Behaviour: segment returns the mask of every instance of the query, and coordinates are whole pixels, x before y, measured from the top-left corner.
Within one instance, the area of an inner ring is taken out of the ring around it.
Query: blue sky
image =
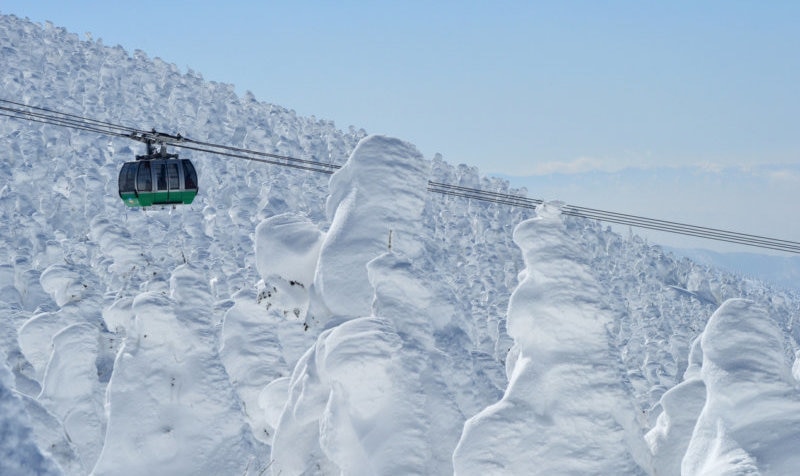
[[[252,91],[258,99],[295,110],[299,114],[334,121],[340,128],[355,127],[399,137],[416,144],[426,157],[441,153],[447,161],[478,166],[482,172],[512,177],[512,183],[526,186],[533,197],[800,241],[800,225],[770,215],[761,204],[766,201],[786,216],[796,215],[800,186],[800,30],[800,2],[788,1],[561,1],[557,2],[419,1],[230,1],[226,2],[186,1],[158,2],[3,0],[0,11],[41,22],[48,20],[78,34],[88,32],[108,45],[120,44],[131,53],[137,49],[202,74],[205,79],[235,84],[239,92]]]

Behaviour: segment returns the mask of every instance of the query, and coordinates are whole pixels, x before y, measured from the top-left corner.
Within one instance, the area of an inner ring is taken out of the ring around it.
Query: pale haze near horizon
[[[785,239],[800,241],[800,226],[794,219],[800,187],[798,119],[800,62],[796,54],[800,39],[796,26],[800,5],[792,2],[676,2],[647,5],[631,1],[597,2],[396,2],[144,2],[52,1],[6,1],[0,7],[0,12],[52,24],[133,52],[137,50],[202,74],[205,79],[233,84],[240,94],[250,90],[258,99],[336,123],[339,128],[354,127],[395,136],[416,144],[427,158],[439,152],[449,162],[478,166],[483,173],[505,176],[515,185],[526,186],[530,197],[563,200],[567,203]],[[636,230],[661,244],[758,252],[759,250]]]

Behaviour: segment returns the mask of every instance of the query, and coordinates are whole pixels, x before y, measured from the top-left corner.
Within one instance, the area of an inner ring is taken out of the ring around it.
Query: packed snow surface
[[[12,16],[0,15],[0,82],[3,98],[106,121],[342,166],[331,176],[175,150],[198,167],[201,192],[191,206],[142,210],[126,208],[116,193],[118,168],[142,149],[129,140],[0,116],[0,236],[0,474],[218,474],[222,475],[527,474],[792,474],[800,465],[800,409],[797,317],[800,299],[791,293],[677,258],[631,235],[623,237],[594,222],[561,215],[559,203],[547,203],[535,211],[427,193],[428,180],[508,194],[524,194],[465,165],[452,166],[438,156],[427,158],[406,141],[303,117],[155,59]]]

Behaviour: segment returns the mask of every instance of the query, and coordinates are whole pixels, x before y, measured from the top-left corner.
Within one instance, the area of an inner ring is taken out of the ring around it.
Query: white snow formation
[[[510,194],[525,194],[499,179],[482,177],[477,169],[423,156],[411,143],[298,115],[160,60],[9,15],[0,15],[0,97],[112,123],[342,166],[333,176],[174,149],[198,168],[201,191],[192,206],[128,210],[116,194],[119,168],[143,148],[128,139],[0,116],[0,474],[218,474],[222,475],[527,474],[791,474],[800,464],[798,295],[675,257],[631,234],[625,238],[595,222],[561,215],[559,203],[547,203],[535,211],[426,192],[428,180]]]

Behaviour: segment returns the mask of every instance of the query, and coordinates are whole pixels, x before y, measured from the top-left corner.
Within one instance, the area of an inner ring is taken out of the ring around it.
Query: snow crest
[[[210,294],[198,271],[189,266],[180,266],[174,271],[170,279],[169,292],[148,291],[137,296],[131,304],[132,326],[128,328],[125,343],[118,353],[107,392],[108,427],[103,448],[93,474],[197,474],[202,473],[231,474],[244,469],[252,452],[253,443],[234,392],[224,368],[219,361],[208,334]]]
[[[328,211],[332,214],[331,226],[322,245],[314,283],[314,298],[320,303],[311,307],[311,312],[329,313],[340,322],[322,333],[315,344],[298,363],[288,385],[289,396],[277,425],[273,446],[274,470],[282,474],[302,474],[315,470],[308,455],[317,456],[317,471],[351,474],[432,474],[448,470],[451,446],[443,445],[436,435],[452,439],[461,416],[454,402],[433,394],[432,389],[445,384],[440,371],[426,356],[433,348],[434,327],[449,322],[452,309],[435,305],[435,293],[425,287],[421,272],[412,264],[419,253],[419,219],[425,203],[423,194],[427,183],[427,165],[413,147],[398,140],[372,135],[360,143],[346,165],[331,178]],[[452,413],[446,429],[434,423],[433,409]],[[346,295],[354,300],[342,300]]]
[[[800,463],[795,449],[800,441],[800,394],[780,329],[764,308],[749,300],[732,299],[726,301],[711,317],[703,333],[694,343],[688,368],[682,382],[664,394],[660,403],[662,410],[655,426],[646,436],[653,456],[652,463],[659,475],[742,474],[792,474]]]
[[[360,142],[345,165],[330,177],[330,196],[326,203],[326,213],[332,222],[323,243],[314,281],[318,320],[325,316],[350,317],[369,315],[373,294],[367,274],[366,263],[390,248],[411,256],[418,255],[422,247],[420,241],[421,230],[420,221],[425,202],[430,165],[412,145],[399,140],[382,136],[370,136]]]
[[[798,382],[791,376],[791,366],[787,359],[780,330],[763,308],[748,300],[734,299],[724,303],[710,319],[702,337],[703,361],[700,374],[707,388],[707,398],[696,424],[682,464],[682,474],[792,474],[800,465],[800,457],[796,450],[800,442],[800,395],[797,390]]]
[[[514,240],[522,250],[526,267],[511,298],[508,314],[509,333],[515,341],[508,358],[509,384],[502,399],[469,420],[454,455],[455,472],[460,475],[507,474],[529,474],[532,468],[539,474],[644,474],[641,464],[646,456],[635,406],[620,378],[620,364],[614,360],[608,332],[614,318],[603,298],[603,290],[592,277],[579,249],[566,234],[557,204],[546,203],[537,210],[538,217],[521,223],[514,231]]]

